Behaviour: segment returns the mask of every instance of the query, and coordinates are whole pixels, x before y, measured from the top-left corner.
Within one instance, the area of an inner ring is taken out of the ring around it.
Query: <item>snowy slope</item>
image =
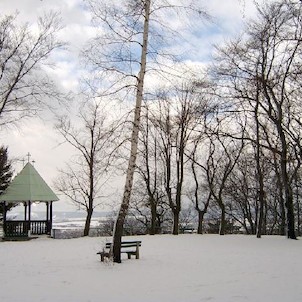
[[[101,263],[96,253],[107,238],[83,238],[64,240],[56,240],[48,238],[41,238],[25,242],[0,242],[1,265],[0,270],[0,302],[35,302],[39,301],[52,302],[94,302],[98,301],[151,302],[159,301],[168,302],[216,301],[223,302],[249,301],[258,302],[302,302],[302,240],[293,241],[282,237],[264,237],[260,239],[250,236],[187,235],[176,236],[167,235],[138,237],[142,242],[142,247],[140,251],[141,259],[124,260],[122,264]]]

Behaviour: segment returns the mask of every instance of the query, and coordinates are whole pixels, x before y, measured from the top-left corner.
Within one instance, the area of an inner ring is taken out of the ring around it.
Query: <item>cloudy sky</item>
[[[61,39],[69,43],[68,50],[57,60],[54,56],[55,66],[52,72],[58,83],[66,90],[76,91],[81,72],[78,68],[78,54],[88,38],[93,36],[95,30],[90,24],[90,13],[84,9],[83,0],[0,0],[0,11],[2,15],[19,12],[18,21],[23,22],[35,22],[36,18],[44,12],[50,10],[61,11],[64,28],[61,33]],[[63,141],[55,132],[52,119],[34,119],[23,121],[19,128],[0,132],[1,143],[9,147],[9,156],[23,160],[28,152],[32,155],[30,159],[35,161],[35,167],[45,180],[51,185],[57,174],[57,169],[63,167],[65,162],[69,159],[72,149],[65,145],[59,144]],[[254,0],[199,0],[213,18],[213,22],[205,25],[193,35],[195,48],[188,52],[187,59],[194,64],[201,64],[209,60],[213,49],[212,43],[221,44],[226,40],[237,35],[242,28],[245,21],[256,13]],[[23,166],[22,161],[16,161],[13,166],[18,173]],[[64,202],[58,209],[64,208]]]

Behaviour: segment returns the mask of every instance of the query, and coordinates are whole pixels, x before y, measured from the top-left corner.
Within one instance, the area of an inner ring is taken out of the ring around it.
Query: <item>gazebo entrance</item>
[[[17,238],[28,237],[31,235],[39,235],[46,234],[50,235],[52,227],[53,206],[53,202],[59,200],[58,198],[31,164],[27,163],[20,173],[16,176],[7,189],[0,197],[0,202],[2,202],[3,210],[3,224],[4,238]],[[23,203],[24,207],[24,220],[7,220],[7,207],[8,203],[13,203],[18,204]],[[46,207],[46,220],[33,220],[31,216],[32,203],[45,203]]]

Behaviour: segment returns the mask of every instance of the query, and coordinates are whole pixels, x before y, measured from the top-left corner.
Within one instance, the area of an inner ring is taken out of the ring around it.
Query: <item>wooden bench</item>
[[[121,243],[121,253],[126,253],[128,257],[128,259],[131,259],[131,255],[135,255],[135,259],[139,259],[139,248],[141,245],[141,241],[126,241]],[[110,253],[112,245],[112,243],[111,242],[107,242],[103,251],[98,252],[97,254],[99,254],[101,258],[101,261],[104,262],[105,257],[108,258],[110,257]]]

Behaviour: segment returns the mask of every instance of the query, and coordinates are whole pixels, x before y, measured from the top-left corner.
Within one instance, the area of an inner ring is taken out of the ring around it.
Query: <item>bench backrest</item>
[[[134,247],[141,246],[141,241],[129,241],[125,242],[122,242],[121,244],[121,248],[122,248]],[[111,242],[107,242],[106,244],[106,248],[109,249],[110,249],[112,244]]]

